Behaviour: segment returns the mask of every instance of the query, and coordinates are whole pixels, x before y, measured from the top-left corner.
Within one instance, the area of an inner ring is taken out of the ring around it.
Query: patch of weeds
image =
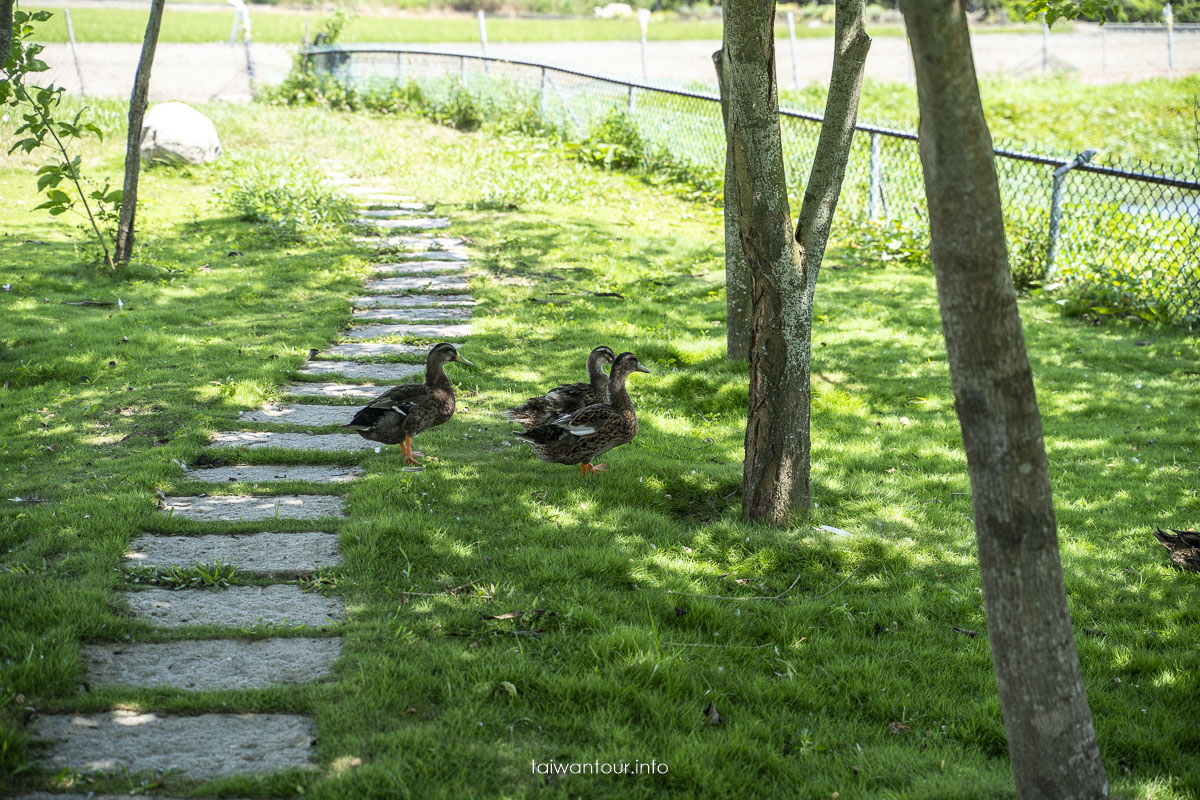
[[[326,184],[315,168],[298,159],[257,158],[233,161],[225,169],[215,194],[221,204],[244,220],[255,223],[275,241],[314,243],[326,241],[341,235],[354,216],[353,203],[349,197]]]
[[[173,590],[204,588],[214,589],[227,588],[239,578],[237,568],[230,564],[214,563],[184,567],[175,565],[168,567],[145,567],[141,566],[123,570],[128,581],[132,584],[153,586]]]

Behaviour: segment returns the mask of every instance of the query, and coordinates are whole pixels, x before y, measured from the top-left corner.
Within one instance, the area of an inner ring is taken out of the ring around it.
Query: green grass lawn
[[[367,476],[347,486],[349,518],[328,528],[340,534],[345,564],[321,575],[347,602],[346,649],[332,681],[305,687],[198,693],[82,687],[81,642],[179,637],[123,616],[113,593],[126,585],[121,554],[141,530],[199,531],[197,524],[161,518],[155,496],[214,490],[183,482],[176,462],[195,463],[212,431],[239,428],[237,412],[272,397],[309,351],[335,341],[364,270],[362,252],[347,243],[279,247],[208,200],[220,170],[150,171],[143,177],[139,264],[111,277],[83,264],[73,229],[32,211],[32,163],[10,156],[0,168],[0,282],[12,286],[0,294],[0,474],[0,772],[16,786],[259,797],[656,797],[1006,798],[1014,796],[986,635],[983,617],[966,474],[929,268],[887,268],[840,230],[819,285],[814,340],[814,513],[785,531],[743,525],[738,501],[746,394],[745,364],[724,359],[721,222],[715,211],[564,159],[544,141],[459,133],[414,121],[262,107],[209,106],[230,157],[265,157],[276,130],[288,130],[293,151],[436,203],[475,250],[476,330],[462,350],[476,368],[451,367],[461,406],[453,421],[419,438],[430,469],[404,474],[399,451],[304,456],[305,461],[363,465]],[[1199,341],[1185,330],[1066,319],[1041,301],[1021,301],[1046,431],[1066,579],[1095,726],[1116,797],[1200,798],[1197,575],[1174,572],[1150,532],[1155,526],[1200,527],[1197,438]],[[26,705],[44,712],[135,708],[168,712],[287,711],[314,715],[320,764],[316,772],[202,782],[119,775],[90,782],[40,773],[20,722]],[[653,371],[629,381],[642,426],[637,440],[606,457],[613,471],[583,481],[576,469],[539,462],[513,438],[498,411],[560,382],[581,379],[585,354],[598,343],[633,352]],[[543,777],[530,762],[662,762],[667,775]],[[87,150],[86,167],[116,174],[120,135]],[[328,486],[295,483],[221,486],[232,494],[331,490]],[[242,464],[301,460],[296,453],[245,451]],[[222,530],[313,529],[281,521]],[[775,595],[798,583],[782,601],[711,599]],[[122,299],[124,308],[65,305]],[[710,701],[725,724],[705,724]],[[435,595],[475,580],[469,591]]]
[[[479,43],[479,32],[476,17],[464,14],[444,16],[402,16],[370,10],[353,17],[341,36],[341,42],[448,43]],[[636,40],[641,36],[637,19],[608,20],[585,17],[553,19],[489,16],[487,24],[489,42],[514,42]],[[146,12],[134,9],[78,8],[71,11],[78,42],[141,42],[145,31]],[[227,42],[234,17],[231,9],[219,11],[177,10],[168,8],[164,14],[160,38],[164,42]],[[314,35],[327,14],[291,9],[253,8],[251,12],[254,42],[298,45],[308,23]],[[647,33],[649,40],[721,40],[722,31],[720,20],[663,20],[654,20]],[[42,42],[67,42],[66,22],[58,9],[54,18],[43,26]],[[831,24],[811,29],[800,24],[795,31],[799,38],[829,38],[834,34]],[[980,28],[980,32],[1040,32],[1040,28],[1028,24]],[[870,27],[871,36],[903,36],[900,25],[874,25]],[[788,34],[785,24],[776,27],[776,35],[784,39]]]

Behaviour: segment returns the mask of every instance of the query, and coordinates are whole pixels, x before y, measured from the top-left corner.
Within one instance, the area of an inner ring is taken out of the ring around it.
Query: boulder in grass
[[[168,102],[151,107],[144,116],[140,153],[143,162],[156,162],[202,164],[214,161],[220,156],[222,150],[215,126],[209,118],[189,105],[178,102]]]

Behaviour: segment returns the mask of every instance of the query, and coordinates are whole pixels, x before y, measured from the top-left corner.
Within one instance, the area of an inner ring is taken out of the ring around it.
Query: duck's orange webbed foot
[[[581,464],[581,475],[585,476],[591,473],[608,471],[609,467],[605,464],[598,464],[594,465],[583,461]]]

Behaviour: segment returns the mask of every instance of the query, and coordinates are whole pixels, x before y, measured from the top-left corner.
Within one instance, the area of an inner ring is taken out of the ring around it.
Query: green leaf
[[[70,196],[64,191],[57,189],[51,189],[47,192],[47,196],[50,201],[60,203],[70,203],[71,201]]]

